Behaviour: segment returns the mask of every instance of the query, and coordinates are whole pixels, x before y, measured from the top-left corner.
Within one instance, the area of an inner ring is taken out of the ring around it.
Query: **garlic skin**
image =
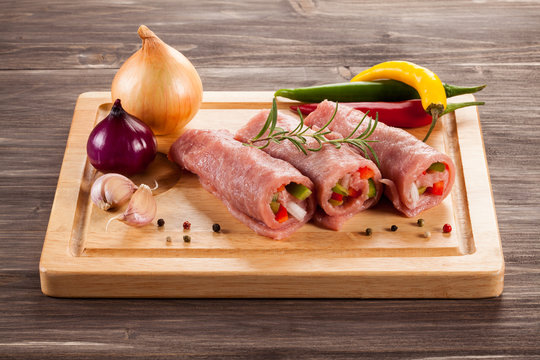
[[[194,66],[184,55],[165,43],[143,24],[138,28],[138,34],[142,40],[142,48],[133,54],[121,67],[114,78],[111,89],[112,99],[121,99],[125,110],[148,124],[156,135],[162,135],[169,134],[184,127],[195,115],[199,110],[202,100],[203,89],[201,80]]]
[[[128,225],[138,227],[146,225],[152,222],[157,212],[157,207],[156,202],[152,194],[152,190],[145,184],[141,184],[137,190],[132,196],[124,213],[118,215],[110,219],[107,224],[107,228],[111,221],[116,220],[122,221]]]
[[[110,173],[102,176],[97,179],[92,186],[90,195],[93,203],[103,210],[107,210],[115,208],[124,204],[129,200],[138,187],[128,178],[120,174]]]

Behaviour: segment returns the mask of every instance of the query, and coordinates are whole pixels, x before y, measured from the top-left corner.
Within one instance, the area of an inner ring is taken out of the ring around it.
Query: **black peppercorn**
[[[392,225],[391,227],[391,231],[395,232],[396,230],[397,232],[398,228],[396,225]]]
[[[184,242],[189,242],[191,241],[191,237],[188,235],[184,235],[183,238]]]
[[[161,218],[157,220],[157,225],[160,227],[162,227],[164,224],[165,223],[163,219]]]
[[[215,232],[220,232],[221,228],[219,224],[216,223],[212,225],[212,230]]]
[[[365,233],[367,236],[371,236],[372,234],[372,230],[371,228],[367,228],[365,231]]]

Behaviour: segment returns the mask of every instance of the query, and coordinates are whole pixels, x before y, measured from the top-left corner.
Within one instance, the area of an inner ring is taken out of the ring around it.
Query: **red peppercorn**
[[[452,230],[452,228],[450,224],[445,224],[443,227],[443,232],[446,233],[450,233]]]
[[[183,224],[183,229],[186,230],[190,230],[191,224],[189,221],[185,221]]]

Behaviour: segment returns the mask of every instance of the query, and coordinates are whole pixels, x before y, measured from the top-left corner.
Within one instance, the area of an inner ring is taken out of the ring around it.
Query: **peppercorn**
[[[158,227],[162,227],[163,226],[165,222],[164,223],[164,219],[161,218],[157,220],[157,223]]]
[[[167,236],[166,238],[166,242],[169,243],[173,242],[172,241],[172,240],[171,236]]]
[[[419,227],[423,227],[425,223],[424,219],[418,219],[417,224]]]
[[[372,234],[372,229],[370,228],[366,228],[365,233],[367,236],[371,236]]]
[[[184,235],[183,238],[184,242],[189,243],[191,241],[191,237],[188,235]]]
[[[221,228],[219,224],[216,223],[212,225],[212,230],[217,233],[218,232],[220,232]]]
[[[445,224],[443,227],[443,232],[446,233],[450,233],[452,230],[452,228],[450,224]]]
[[[191,224],[189,221],[185,221],[183,224],[183,229],[186,230],[190,230]]]
[[[431,236],[431,232],[427,231],[424,233],[424,237],[426,238],[430,238]]]
[[[396,225],[392,225],[391,227],[391,231],[394,232],[398,230],[398,227]]]

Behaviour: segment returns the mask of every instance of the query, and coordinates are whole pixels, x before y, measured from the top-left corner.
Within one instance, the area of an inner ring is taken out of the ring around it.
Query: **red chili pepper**
[[[374,176],[374,172],[371,168],[367,167],[361,167],[363,168],[359,168],[358,172],[360,172],[360,178],[362,179],[366,179],[373,178]]]
[[[275,219],[277,221],[280,223],[282,223],[288,220],[288,215],[287,211],[284,206],[280,204],[278,211],[276,214]]]
[[[378,120],[383,123],[390,126],[406,128],[421,127],[432,123],[432,116],[426,112],[422,106],[420,99],[410,100],[398,102],[370,102],[342,103],[348,106],[363,112],[369,111],[370,116],[375,117],[378,113]],[[297,111],[299,108],[303,115],[307,115],[315,110],[318,104],[291,105],[292,110]]]
[[[343,199],[343,195],[339,194],[335,192],[333,192],[331,196],[331,199],[338,201],[342,201]]]
[[[433,187],[430,187],[426,190],[430,193],[434,195],[442,195],[444,190],[444,181],[440,181],[433,184]]]
[[[284,190],[285,190],[285,184],[281,185],[277,190],[279,192],[280,192]]]

